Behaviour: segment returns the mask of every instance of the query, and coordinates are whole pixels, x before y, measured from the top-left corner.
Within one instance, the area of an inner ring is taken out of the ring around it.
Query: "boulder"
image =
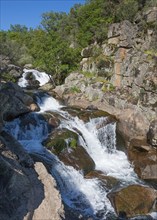
[[[54,82],[50,82],[52,83],[47,83],[42,86],[40,86],[40,90],[46,91],[47,92],[51,92],[54,88]]]
[[[22,73],[22,68],[18,66],[11,64],[9,64],[7,68],[7,71],[9,71],[9,74],[13,76],[15,79],[19,79],[21,77]]]
[[[93,43],[95,44],[92,44],[89,46],[85,48],[81,51],[81,56],[85,58],[93,57],[93,56],[97,55],[98,51],[101,50],[99,45],[97,43]]]
[[[34,163],[32,159],[29,155],[24,149],[22,145],[11,135],[6,132],[7,131],[2,131],[0,134],[0,139],[10,151],[18,157],[18,160],[20,164],[26,167],[33,167],[34,165]]]
[[[72,166],[77,170],[82,170],[84,174],[84,175],[88,174],[90,171],[95,169],[95,164],[93,160],[82,146],[78,145],[80,146],[78,146],[74,148],[67,148],[62,152],[58,156],[61,161],[64,162],[65,165]]]
[[[75,133],[69,130],[65,129],[60,129],[62,130],[57,130],[53,132],[52,133],[46,141],[44,141],[44,143],[45,147],[58,156],[60,160],[64,162],[66,165],[73,166],[75,169],[80,170],[84,170],[82,171],[86,174],[95,168],[95,164],[91,157],[90,157],[86,151],[83,147],[79,145],[78,140],[78,135]]]
[[[130,142],[128,150],[128,157],[131,162],[134,166],[134,169],[137,174],[141,179],[149,181],[156,181],[157,183],[157,158],[156,149],[147,144],[146,140],[143,139],[143,137],[137,137],[133,139]]]
[[[61,220],[63,216],[64,218],[64,212],[63,205],[62,203],[60,194],[56,188],[57,186],[55,181],[53,178],[47,171],[43,164],[38,162],[38,163],[35,164],[35,171],[36,171],[38,175],[38,179],[40,180],[44,187],[44,198],[41,203],[34,211],[32,220],[41,219],[50,219]],[[28,214],[27,215],[28,217]]]
[[[157,119],[153,120],[150,124],[149,129],[147,135],[147,139],[148,143],[155,147],[157,147]]]
[[[39,106],[35,103],[32,103],[32,105],[31,103],[29,107],[32,113],[33,112],[36,111],[34,112],[40,111],[40,110]]]
[[[32,69],[33,67],[33,65],[31,64],[25,64],[24,67],[26,69]]]
[[[108,198],[109,198],[116,211],[117,215],[121,212],[127,213],[126,214],[126,216],[131,217],[133,217],[139,215],[144,215],[156,210],[157,207],[154,207],[156,198],[157,196],[157,191],[154,189],[149,187],[138,185],[134,184],[136,185],[131,185],[121,189],[117,191],[113,191],[108,194]]]
[[[114,178],[115,177],[105,175],[102,171],[97,170],[93,170],[95,171],[92,171],[85,176],[85,178],[89,179],[94,178],[98,178],[101,182],[102,186],[103,186],[108,190],[110,190],[119,184],[119,183],[118,179]]]
[[[63,107],[62,109],[66,111],[71,115],[74,117],[77,117],[86,123],[90,121],[90,119],[101,117],[104,117],[104,120],[100,123],[102,124],[97,125],[97,129],[101,128],[102,127],[103,127],[108,124],[116,121],[116,117],[115,117],[104,111],[100,110],[99,110],[94,106],[89,106],[85,109],[81,109],[76,107]]]
[[[33,111],[39,111],[39,107],[34,102],[33,98],[25,93],[18,85],[10,82],[8,83],[2,83],[0,87],[0,127],[2,126],[4,121],[10,120],[15,118],[19,116],[20,115]]]
[[[149,122],[145,116],[137,109],[125,109],[121,112],[122,113],[117,115],[118,120],[117,127],[118,132],[121,134],[126,142],[126,143],[130,140],[137,137],[138,136],[142,136],[144,140],[146,136],[148,131],[149,126]]]
[[[64,215],[64,212],[60,194],[56,188],[56,183],[52,176],[46,170],[42,163],[37,162],[34,167],[25,167],[19,163],[18,158],[14,152],[10,151],[6,145],[2,142],[0,142],[0,220],[6,220],[13,219],[11,220],[22,219],[27,220],[31,218],[32,220],[41,219],[52,219],[61,220]]]
[[[91,46],[84,48],[81,52],[81,56],[85,58],[87,58],[93,56],[93,47],[91,44]]]

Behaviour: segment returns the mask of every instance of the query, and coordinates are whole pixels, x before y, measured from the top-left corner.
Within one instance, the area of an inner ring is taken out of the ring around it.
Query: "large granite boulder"
[[[41,219],[52,219],[59,220],[63,219],[64,215],[64,208],[62,203],[61,196],[58,190],[57,189],[56,181],[54,179],[47,171],[43,164],[38,162],[38,163],[35,164],[35,171],[37,172],[39,181],[43,184],[44,192],[44,198],[40,204],[34,211],[32,220]],[[29,213],[26,215],[29,216]]]
[[[155,204],[155,201],[157,197],[157,191],[154,189],[149,187],[138,185],[134,184],[136,185],[131,185],[127,187],[121,189],[117,191],[113,191],[108,194],[108,198],[109,198],[116,211],[117,215],[122,212],[126,214],[126,216],[131,217],[132,217],[140,215],[144,215],[157,210],[157,208]]]
[[[157,183],[157,154],[156,149],[149,145],[146,141],[146,138],[144,141],[143,137],[137,137],[133,139],[130,142],[128,150],[128,157],[131,162],[134,166],[134,169],[137,174],[141,179],[149,181],[153,181]]]
[[[20,115],[33,111],[38,111],[39,109],[39,108],[35,102],[34,104],[34,101],[32,97],[28,95],[16,84],[9,82],[7,83],[1,83],[0,86],[0,128],[1,130],[4,122],[5,121],[10,120],[15,118],[19,116]]]
[[[123,137],[126,141],[126,142],[132,139],[137,137],[138,136],[142,136],[144,140],[146,136],[149,128],[149,122],[143,114],[137,109],[138,110],[132,109],[125,109],[117,116],[119,120],[117,124],[117,130],[121,133]]]
[[[61,220],[64,213],[60,195],[56,187],[56,183],[52,176],[49,174],[42,163],[37,162],[34,167],[25,167],[19,163],[17,155],[9,150],[8,146],[0,142],[0,200],[0,220],[11,220],[22,219],[26,220],[30,219],[34,220],[39,219],[52,219]]]

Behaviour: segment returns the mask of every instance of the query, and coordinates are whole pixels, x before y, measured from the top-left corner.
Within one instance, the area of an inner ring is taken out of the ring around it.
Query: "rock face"
[[[0,220],[6,220],[13,219],[11,220],[22,219],[26,220],[29,219],[52,219],[61,220],[61,215],[63,215],[63,208],[60,195],[56,189],[56,185],[55,181],[50,174],[48,174],[45,168],[42,163],[35,163],[35,170],[32,166],[32,168],[25,167],[19,163],[17,155],[9,150],[7,146],[0,142],[0,200]]]
[[[117,124],[117,128],[119,132],[120,132],[127,142],[127,140],[130,140],[137,137],[138,136],[143,136],[144,139],[147,135],[147,132],[149,128],[149,122],[144,116],[137,108],[137,110],[131,109],[127,109],[118,115],[118,119],[119,119]]]
[[[116,192],[112,192],[108,194],[108,196],[111,202],[115,208],[117,214],[121,213],[119,212],[124,212],[129,217],[133,217],[137,215],[143,215],[153,211],[157,210],[157,207],[154,206],[157,195],[157,191],[151,188],[143,186],[137,185],[131,185],[127,187],[120,190]]]
[[[44,187],[44,198],[39,206],[34,211],[32,220],[41,219],[50,219],[61,220],[61,215],[63,218],[64,214],[63,207],[61,200],[61,197],[57,189],[56,188],[56,183],[55,181],[50,174],[48,174],[46,169],[42,163],[36,163],[35,166],[35,171],[36,171],[38,175],[38,179],[40,180]],[[29,213],[26,215],[29,216]],[[27,217],[26,218],[27,220]]]
[[[7,83],[1,83],[0,86],[0,131],[2,128],[2,126],[4,122],[5,121],[13,119],[19,116],[20,115],[33,111],[39,110],[39,107],[34,102],[33,98],[25,93],[24,92],[19,86],[13,83],[9,82]]]
[[[129,21],[126,20],[119,23],[112,24],[109,28],[108,35],[108,43],[110,44],[114,44],[120,47],[127,48],[132,48],[132,47],[134,43],[134,39],[136,36],[137,32],[137,28],[132,25]]]
[[[101,73],[101,76],[105,78],[108,82],[103,90],[104,91],[111,91],[107,86],[109,85],[116,88],[116,92],[113,96],[114,102],[114,106],[119,108],[122,104],[124,108],[128,108],[128,105],[132,104],[140,106],[142,110],[150,121],[156,117],[157,113],[157,67],[156,63],[157,55],[156,38],[157,40],[156,24],[157,8],[153,7],[137,16],[134,24],[133,24],[126,20],[119,23],[112,24],[109,28],[108,33],[108,43],[101,45],[93,44],[83,50],[82,53],[83,58],[80,64],[83,72],[90,72],[97,76]],[[99,92],[90,88],[87,93],[90,94],[94,94],[94,99],[102,99],[103,95]],[[97,55],[93,55],[94,48],[99,48]],[[88,100],[93,101],[93,97]]]
[[[149,142],[152,146],[157,147],[157,120],[153,120],[150,125],[149,128],[149,130],[147,134],[148,144]]]
[[[146,138],[144,141],[143,137],[136,137],[130,141],[130,144],[128,150],[128,156],[129,160],[133,163],[135,171],[141,179],[146,180],[152,180],[157,183],[157,153],[155,148],[154,148],[146,142]]]
[[[20,125],[24,127],[29,126],[35,126],[36,122],[34,114],[27,114],[28,112],[39,110],[38,106],[34,102],[33,98],[25,93],[20,87],[13,83],[2,83],[0,86],[0,220],[14,220],[18,219],[20,220],[24,219],[25,220],[30,219],[34,220],[41,219],[52,219],[61,220],[64,215],[64,212],[60,195],[56,187],[56,183],[52,176],[49,174],[43,164],[38,162],[34,163],[33,159],[31,157],[26,151],[20,143],[11,135],[6,132],[3,128],[4,122],[13,119],[19,116],[21,116],[23,119]],[[39,116],[42,122],[45,117]]]

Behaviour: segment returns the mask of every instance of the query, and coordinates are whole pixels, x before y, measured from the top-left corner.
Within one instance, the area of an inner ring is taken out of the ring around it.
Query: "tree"
[[[47,12],[42,14],[42,19],[41,24],[44,29],[48,32],[53,31],[51,30],[55,31],[58,31],[60,27],[62,22],[66,17],[67,16],[66,13],[62,12],[61,13],[57,12]]]
[[[28,31],[28,28],[24,25],[16,24],[14,25],[10,25],[10,31],[13,32],[18,32],[23,33]]]

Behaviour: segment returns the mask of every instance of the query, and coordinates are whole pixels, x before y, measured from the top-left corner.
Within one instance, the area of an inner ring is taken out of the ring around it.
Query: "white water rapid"
[[[61,115],[63,119],[60,125],[61,128],[66,128],[78,133],[79,137],[79,143],[83,146],[94,161],[97,169],[105,173],[106,175],[118,178],[122,184],[127,184],[137,182],[136,176],[131,165],[129,163],[126,156],[123,152],[116,150],[116,135],[115,131],[116,125],[115,123],[108,124],[105,126],[100,126],[106,119],[103,117],[92,119],[86,124],[77,117],[73,117],[68,113],[62,110],[62,106],[53,98],[46,95],[38,98],[38,103],[41,109],[39,114],[31,113],[26,116],[22,116],[21,119],[15,119],[14,121],[6,123],[6,130],[12,134],[24,147],[24,148],[30,152],[36,152],[42,155],[46,159],[52,162],[53,166],[52,173],[56,180],[62,196],[63,201],[74,210],[83,215],[91,217],[95,220],[106,220],[108,215],[115,212],[114,211],[107,197],[106,198],[107,192],[100,182],[97,178],[89,179],[85,179],[82,172],[74,169],[73,167],[64,165],[55,155],[49,153],[42,144],[42,141],[47,138],[49,131],[47,124],[40,113],[47,111],[56,112]],[[28,120],[30,121],[28,126]]]
[[[40,72],[34,69],[24,69],[23,72],[23,74],[21,78],[19,79],[18,84],[19,86],[23,87],[23,88],[28,86],[29,84],[27,79],[26,79],[28,74],[31,73],[33,74],[34,78],[38,81],[39,81],[40,86],[41,86],[47,83],[47,81],[48,83],[50,79],[49,75],[44,72]]]

